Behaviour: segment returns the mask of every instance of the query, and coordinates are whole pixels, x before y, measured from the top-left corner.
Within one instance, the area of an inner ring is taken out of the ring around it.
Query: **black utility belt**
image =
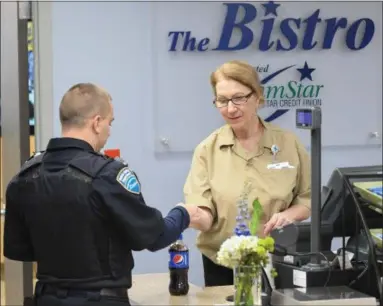
[[[90,300],[99,300],[103,297],[111,297],[124,298],[128,298],[127,288],[113,288],[91,289],[65,288],[63,288],[55,285],[47,284],[40,284],[36,287],[35,294],[37,297],[43,295],[54,295],[60,298],[73,297],[80,297],[87,298]]]

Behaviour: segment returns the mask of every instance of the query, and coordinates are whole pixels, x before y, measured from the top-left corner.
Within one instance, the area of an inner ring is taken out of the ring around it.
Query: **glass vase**
[[[234,268],[234,287],[235,291],[234,298],[234,305],[237,306],[262,306],[262,286],[261,272],[260,267],[248,266],[238,266]]]

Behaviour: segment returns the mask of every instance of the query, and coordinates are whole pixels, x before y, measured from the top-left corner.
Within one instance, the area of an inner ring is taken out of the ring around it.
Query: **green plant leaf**
[[[251,220],[250,225],[250,231],[251,235],[256,236],[260,222],[263,213],[263,209],[257,197],[253,202],[253,211]]]

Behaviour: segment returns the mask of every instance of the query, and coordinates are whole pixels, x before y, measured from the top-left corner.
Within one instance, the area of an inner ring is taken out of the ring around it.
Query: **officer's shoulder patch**
[[[117,175],[116,179],[119,184],[128,191],[135,194],[140,194],[141,190],[141,187],[139,182],[134,172],[127,167],[125,167],[121,169]]]

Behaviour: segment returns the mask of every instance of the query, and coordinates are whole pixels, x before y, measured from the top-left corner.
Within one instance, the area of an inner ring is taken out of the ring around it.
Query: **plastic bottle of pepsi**
[[[169,250],[169,271],[170,275],[169,292],[172,295],[176,296],[187,295],[189,290],[188,276],[189,264],[189,250],[185,243],[184,244],[182,233],[177,241],[170,245]]]

